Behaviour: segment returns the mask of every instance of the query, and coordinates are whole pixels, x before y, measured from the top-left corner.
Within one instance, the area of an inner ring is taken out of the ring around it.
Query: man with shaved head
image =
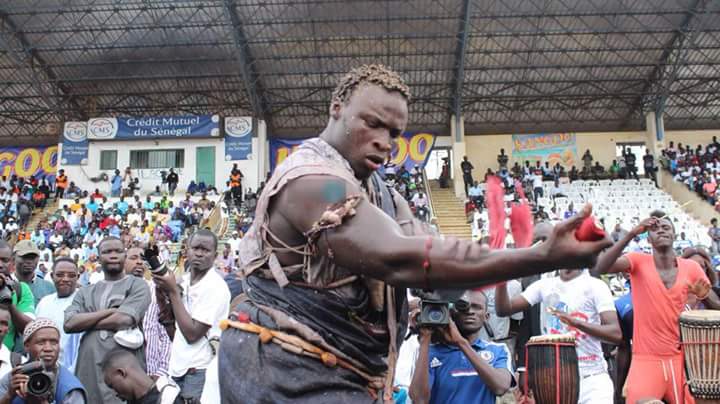
[[[182,402],[177,399],[180,389],[170,378],[164,376],[154,379],[147,374],[134,354],[126,349],[118,348],[108,353],[102,361],[103,379],[106,385],[115,391],[119,397],[131,404],[173,404]]]

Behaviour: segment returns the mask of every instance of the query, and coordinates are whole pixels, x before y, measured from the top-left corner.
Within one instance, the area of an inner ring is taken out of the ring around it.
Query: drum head
[[[720,323],[720,310],[692,310],[681,313],[680,318],[680,322],[693,323]]]

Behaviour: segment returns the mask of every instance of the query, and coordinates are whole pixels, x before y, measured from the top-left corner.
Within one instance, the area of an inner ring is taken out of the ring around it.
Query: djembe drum
[[[574,335],[551,335],[532,337],[526,345],[526,374],[524,384],[526,393],[531,388],[537,404],[577,404],[579,395],[579,379],[578,360]]]
[[[720,400],[720,311],[714,310],[693,310],[682,313],[679,320],[681,335],[681,341],[687,378],[687,383],[693,396],[699,399],[708,400]]]

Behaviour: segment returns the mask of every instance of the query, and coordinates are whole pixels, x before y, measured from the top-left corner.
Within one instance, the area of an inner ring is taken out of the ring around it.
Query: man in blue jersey
[[[615,385],[617,386],[615,394],[616,402],[620,402],[624,401],[623,392],[623,388],[625,384],[630,367],[632,356],[632,352],[631,343],[633,335],[633,319],[634,315],[632,303],[631,294],[628,288],[628,293],[620,297],[615,300],[615,305],[623,337],[622,343],[618,345],[616,357],[616,376]]]
[[[511,368],[510,355],[506,345],[484,341],[479,336],[487,317],[487,298],[481,291],[470,291],[465,294],[462,300],[466,303],[466,310],[453,310],[452,320],[446,328],[438,330],[444,342],[430,345],[434,329],[420,328],[420,349],[410,389],[410,395],[414,404],[427,403],[460,404],[494,404],[497,396],[503,395],[514,383],[513,372]]]

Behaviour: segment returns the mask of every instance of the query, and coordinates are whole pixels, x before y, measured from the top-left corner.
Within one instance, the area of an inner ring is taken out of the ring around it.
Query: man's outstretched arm
[[[592,266],[598,253],[612,243],[607,240],[592,242],[581,242],[575,239],[574,232],[584,218],[592,212],[588,205],[581,214],[557,225],[547,242],[533,248],[493,251],[469,240],[445,239],[428,236],[406,236],[398,224],[364,198],[356,207],[353,217],[346,217],[341,225],[324,231],[318,242],[319,253],[331,255],[336,263],[356,273],[382,280],[394,285],[412,287],[470,288],[549,271],[559,268],[579,268]],[[328,184],[334,181],[330,188],[337,189],[338,183],[345,187],[345,195],[361,195],[363,191],[351,184],[330,176],[305,176],[291,182],[273,200],[270,215],[280,214],[299,233],[306,233],[332,204],[345,198],[328,199]],[[430,263],[426,270],[423,263]]]
[[[603,253],[599,257],[595,266],[591,270],[592,275],[598,277],[603,274],[625,272],[630,271],[630,262],[627,258],[622,256],[623,251],[628,244],[637,236],[647,231],[650,227],[656,223],[656,218],[647,218],[626,234]]]

